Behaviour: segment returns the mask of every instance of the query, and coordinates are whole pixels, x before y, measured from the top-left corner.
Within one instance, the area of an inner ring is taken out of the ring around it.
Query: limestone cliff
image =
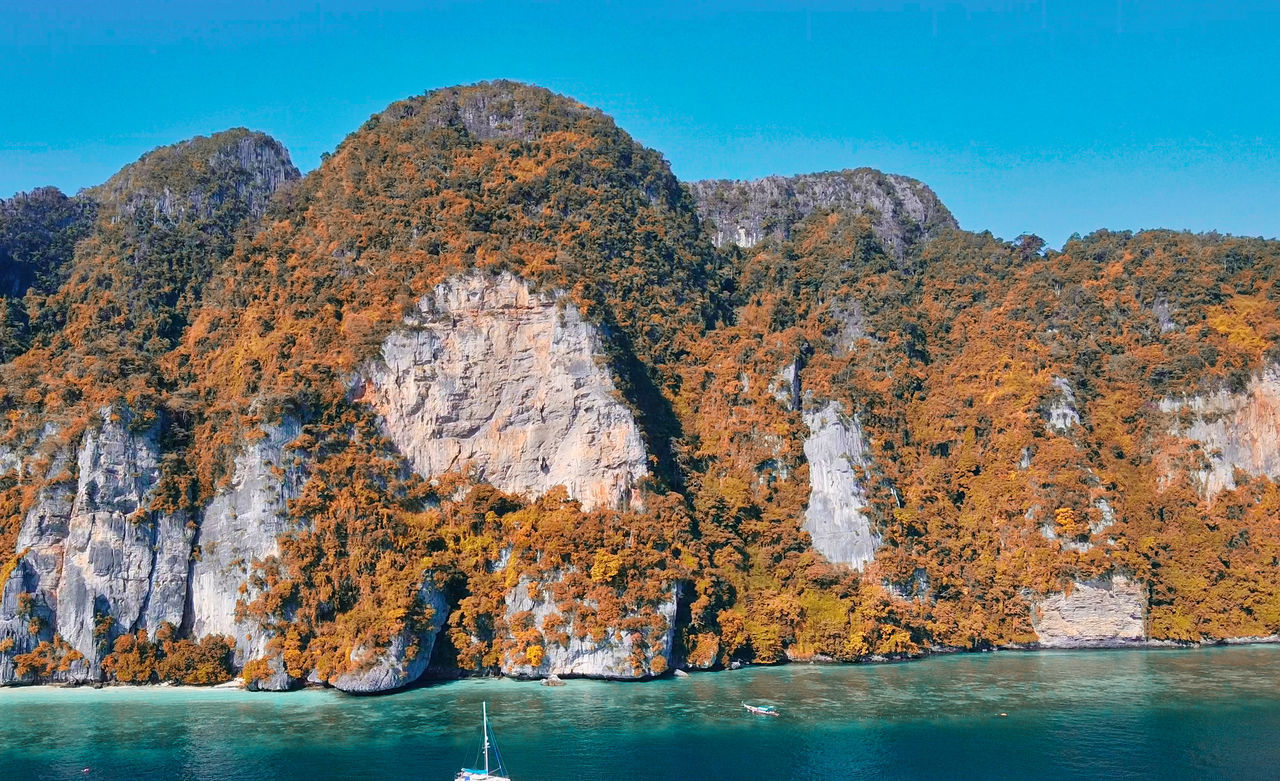
[[[1147,591],[1143,584],[1131,581],[1119,574],[1108,578],[1074,583],[1070,593],[1057,593],[1032,601],[1031,622],[1043,648],[1058,648],[1111,647],[1144,642],[1146,638]]]
[[[1054,433],[1063,434],[1070,432],[1073,427],[1080,425],[1081,421],[1077,400],[1070,382],[1066,378],[1054,377],[1052,383],[1054,392],[1045,411],[1046,425],[1047,430]]]
[[[1155,231],[1075,237],[1057,251],[1030,235],[1011,242],[965,231],[923,183],[866,169],[744,182],[678,183],[658,151],[644,148],[598,111],[537,88],[499,81],[401,100],[371,118],[301,184],[283,146],[258,133],[238,129],[158,150],[77,198],[44,190],[0,204],[0,684],[54,652],[76,661],[42,677],[78,681],[102,678],[104,657],[123,635],[175,623],[172,645],[227,634],[256,688],[284,689],[306,681],[360,693],[405,686],[423,674],[447,618],[451,657],[468,669],[525,676],[645,677],[667,669],[674,644],[698,667],[799,658],[898,658],[940,647],[1025,645],[1029,620],[1045,648],[1272,635],[1280,630],[1275,488],[1263,479],[1228,497],[1240,474],[1280,479],[1280,368],[1239,381],[1280,350],[1280,242]],[[211,642],[217,675],[226,674],[223,643]],[[1203,491],[1172,483],[1189,469]],[[137,681],[169,676],[153,665]]]
[[[1280,477],[1280,367],[1271,366],[1250,381],[1242,393],[1232,393],[1225,390],[1185,398],[1163,399],[1159,405],[1161,412],[1171,415],[1171,433],[1198,443],[1202,457],[1201,467],[1195,473],[1205,495],[1210,498],[1222,491],[1236,487],[1235,475],[1236,469],[1254,476]]]
[[[287,501],[297,496],[304,478],[301,460],[287,452],[285,447],[299,435],[302,426],[295,417],[264,429],[263,436],[248,443],[235,461],[231,482],[215,496],[202,515],[191,571],[190,623],[194,637],[216,634],[231,636],[236,642],[236,664],[264,656],[269,633],[253,619],[237,619],[237,602],[253,600],[254,594],[249,582],[253,565],[279,553],[278,535],[293,529],[286,510]],[[287,688],[290,682],[282,671],[275,678],[260,684],[260,688]]]
[[[506,658],[501,666],[503,674],[524,677],[545,677],[550,675],[616,679],[637,679],[667,670],[670,666],[679,591],[673,588],[668,599],[655,606],[655,611],[662,624],[661,630],[642,643],[638,633],[617,628],[609,630],[599,637],[590,635],[578,636],[572,615],[563,629],[568,638],[561,642],[548,639],[544,643],[545,655],[538,665],[529,664],[526,658]],[[527,614],[529,626],[543,629],[549,616],[558,615],[557,603],[552,593],[555,583],[532,583],[524,577],[505,597],[506,620],[511,623],[519,614]]]
[[[187,570],[192,533],[184,516],[153,512],[149,508],[159,477],[158,423],[136,432],[129,409],[101,409],[99,425],[85,432],[78,451],[75,477],[70,477],[71,458],[64,450],[55,454],[49,469],[50,479],[22,524],[16,552],[20,554],[10,585],[20,581],[22,591],[32,595],[32,609],[46,625],[32,640],[49,639],[55,631],[86,659],[66,674],[72,680],[99,676],[101,661],[118,635],[140,629],[154,630],[161,622],[181,623],[186,596]],[[4,615],[13,616],[18,608],[6,597]]]
[[[860,569],[873,559],[879,539],[872,529],[867,513],[868,499],[865,487],[871,464],[869,452],[857,420],[844,415],[840,403],[830,402],[818,409],[805,411],[804,418],[810,432],[804,443],[804,452],[809,464],[810,494],[803,527],[812,537],[814,548],[829,560]]]
[[[427,580],[419,587],[418,598],[432,610],[431,625],[426,631],[415,633],[405,631],[395,636],[388,648],[379,650],[357,648],[352,651],[350,660],[361,665],[360,671],[345,673],[332,678],[327,682],[335,688],[350,693],[364,694],[398,689],[416,681],[427,669],[436,638],[447,617],[448,605],[443,595]]]
[[[535,497],[560,484],[586,507],[639,507],[638,482],[647,474],[647,460],[639,428],[618,394],[604,360],[598,331],[583,320],[574,306],[558,296],[534,293],[526,283],[507,273],[492,278],[473,274],[446,282],[419,303],[418,313],[383,343],[381,358],[365,370],[361,392],[383,419],[387,434],[420,475],[427,477],[468,469],[475,478],[512,493]]]
[[[750,247],[767,238],[787,239],[793,225],[817,210],[835,209],[871,218],[875,235],[892,255],[903,256],[910,247],[945,230],[958,227],[954,218],[928,186],[907,177],[882,173],[868,168],[802,175],[790,177],[774,176],[752,181],[706,180],[689,184],[696,199],[700,216],[713,226],[713,241],[717,246],[732,245]]]
[[[300,177],[284,147],[270,136],[240,128],[156,149],[122,170],[103,184],[88,191],[88,195],[104,204],[103,216],[113,222],[129,220],[140,214],[150,219],[173,222],[215,219],[224,214],[233,221],[255,220],[262,216],[272,195],[283,185]]]

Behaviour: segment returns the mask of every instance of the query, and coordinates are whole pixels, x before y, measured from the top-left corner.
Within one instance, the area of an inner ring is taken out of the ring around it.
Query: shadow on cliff
[[[661,490],[681,490],[684,484],[681,466],[674,446],[683,436],[683,428],[671,404],[651,375],[648,366],[637,357],[630,338],[623,330],[611,322],[601,324],[606,339],[609,363],[625,401],[632,411],[644,439],[646,448],[654,467],[655,487]]]

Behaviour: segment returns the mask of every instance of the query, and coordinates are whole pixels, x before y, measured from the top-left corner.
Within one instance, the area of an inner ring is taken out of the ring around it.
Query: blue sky
[[[917,177],[933,187],[966,227],[1008,237],[1035,231],[1057,247],[1074,231],[1168,227],[1276,237],[1280,225],[1280,1],[1103,0],[731,3],[384,2],[379,10],[315,2],[107,2],[0,0],[0,196],[50,183],[70,192],[99,182],[150,148],[236,125],[263,130],[282,140],[304,172],[370,115],[394,100],[441,86],[505,77],[541,84],[603,109],[642,142],[663,151],[680,178],[741,178],[865,166]]]

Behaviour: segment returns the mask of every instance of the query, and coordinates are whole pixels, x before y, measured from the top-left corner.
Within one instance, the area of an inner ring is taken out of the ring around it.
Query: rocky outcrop
[[[33,651],[41,641],[48,640],[53,636],[48,627],[53,616],[44,604],[34,605],[34,612],[26,614],[21,596],[32,592],[36,585],[31,575],[31,569],[20,560],[13,562],[12,569],[8,569],[6,559],[0,556],[0,686],[19,682],[13,657]],[[31,631],[35,619],[37,631]]]
[[[751,181],[707,180],[690,184],[701,218],[713,226],[712,239],[716,246],[735,245],[748,248],[767,238],[786,239],[795,224],[814,212],[829,209],[870,217],[875,234],[887,251],[901,258],[912,245],[959,226],[955,219],[929,187],[915,180],[866,168],[802,175],[790,177],[773,176]]]
[[[140,213],[155,221],[213,220],[224,207],[230,207],[232,221],[255,220],[262,216],[272,195],[282,184],[299,179],[300,175],[283,146],[269,135],[239,128],[189,140],[154,150],[120,171],[105,183],[87,192],[103,204],[105,217],[114,222],[129,220]]]
[[[1074,427],[1079,426],[1081,422],[1077,400],[1071,384],[1066,378],[1056,377],[1052,381],[1054,392],[1045,411],[1046,427],[1050,433],[1066,434]]]
[[[436,637],[447,617],[448,606],[444,597],[427,578],[419,588],[418,599],[432,610],[430,625],[426,630],[418,632],[403,631],[396,636],[389,647],[377,652],[362,648],[353,650],[350,661],[362,665],[360,670],[339,675],[329,680],[329,685],[346,692],[355,694],[381,692],[402,688],[416,681],[427,669]]]
[[[528,678],[544,678],[550,675],[616,679],[638,679],[668,669],[671,663],[678,598],[678,587],[673,587],[669,599],[655,606],[657,613],[665,623],[665,630],[655,643],[652,638],[636,658],[637,643],[632,634],[616,628],[608,631],[600,638],[575,636],[572,625],[565,627],[569,637],[564,643],[545,642],[545,656],[538,665],[528,664],[525,660],[505,659],[501,666],[502,674]],[[525,612],[532,613],[531,626],[542,628],[546,618],[559,612],[556,602],[551,593],[552,583],[535,585],[523,576],[505,597],[505,614],[508,621]]]
[[[1280,367],[1272,366],[1250,381],[1242,394],[1225,391],[1183,398],[1161,400],[1159,407],[1161,412],[1171,415],[1171,434],[1198,442],[1203,460],[1195,474],[1206,497],[1211,498],[1219,492],[1236,488],[1235,470],[1253,475],[1280,478]]]
[[[264,656],[269,634],[257,621],[236,619],[237,601],[251,601],[255,596],[248,579],[255,563],[279,554],[278,536],[293,529],[286,507],[287,501],[299,495],[305,478],[301,461],[285,447],[301,433],[301,422],[290,416],[278,424],[263,429],[264,436],[249,443],[235,461],[230,485],[219,491],[202,515],[191,572],[190,622],[194,637],[218,634],[230,636],[236,641],[235,656],[236,665]],[[284,689],[291,684],[281,668],[276,676],[258,684],[259,688]]]
[[[70,515],[76,492],[76,484],[69,471],[75,453],[65,448],[55,446],[44,465],[44,484],[23,520],[15,550],[0,552],[0,565],[8,575],[0,589],[0,640],[8,648],[0,651],[0,685],[16,681],[13,657],[34,650],[40,642],[52,639],[57,587],[61,573],[63,542],[67,535]],[[42,444],[47,443],[57,431],[47,426]],[[33,466],[19,463],[8,466],[30,472]],[[7,462],[19,457],[8,452]]]
[[[35,640],[49,639],[55,631],[86,659],[65,675],[70,680],[99,677],[101,660],[119,634],[157,627],[161,622],[182,622],[191,534],[184,516],[153,512],[149,508],[159,477],[158,423],[138,432],[128,409],[102,409],[99,424],[85,433],[76,459],[77,477],[70,478],[70,452],[56,452],[48,471],[48,481],[24,521],[16,552],[21,554],[7,588],[20,581],[19,591],[31,594],[31,608],[46,627]],[[2,614],[13,615],[16,607],[8,596]]]
[[[418,313],[383,343],[381,359],[368,366],[358,382],[357,395],[370,403],[382,418],[386,433],[420,476],[428,477],[469,469],[475,478],[512,493],[535,497],[561,485],[586,508],[640,506],[638,484],[648,471],[641,433],[629,409],[621,400],[604,361],[599,333],[561,296],[533,293],[527,283],[507,273],[493,278],[475,274],[446,282],[419,303]]]
[[[192,534],[185,516],[153,512],[149,509],[160,475],[159,423],[139,432],[130,430],[133,421],[129,411],[102,410],[102,426],[85,434],[78,461],[79,480],[63,544],[62,571],[56,590],[56,625],[58,633],[89,661],[90,675],[96,677],[101,660],[119,634],[143,629],[153,630],[162,623],[181,624],[186,596],[187,572]]]
[[[865,486],[871,465],[870,455],[858,420],[845,416],[838,402],[828,402],[824,407],[803,413],[810,432],[804,443],[804,452],[808,462],[811,490],[803,527],[811,536],[814,548],[830,561],[860,569],[873,559],[879,540],[866,513],[868,498]]]
[[[1075,583],[1069,593],[1059,593],[1032,600],[1031,621],[1042,648],[1059,648],[1111,647],[1141,643],[1146,639],[1147,594],[1145,586],[1119,575],[1107,578]]]

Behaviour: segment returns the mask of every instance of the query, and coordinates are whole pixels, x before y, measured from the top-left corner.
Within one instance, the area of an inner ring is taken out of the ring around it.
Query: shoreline
[[[1280,634],[1267,636],[1227,638],[1209,642],[1188,643],[1160,640],[1064,646],[1014,645],[977,650],[948,647],[933,648],[922,654],[898,658],[872,657],[852,662],[842,662],[830,658],[790,659],[768,664],[747,663],[711,668],[673,668],[662,675],[628,679],[556,674],[563,681],[597,681],[622,684],[651,682],[659,680],[679,680],[685,676],[731,672],[753,668],[775,668],[806,665],[830,667],[849,667],[923,662],[935,657],[965,655],[1012,654],[1141,650],[1152,651],[1192,651],[1218,648],[1280,645]],[[240,676],[219,684],[207,685],[180,684],[167,682],[142,684],[100,681],[95,682],[10,683],[0,686],[0,697],[5,690],[49,689],[68,690],[93,689],[124,689],[141,691],[163,689],[198,691],[232,691],[266,695],[329,690],[354,699],[394,695],[418,689],[435,687],[458,681],[477,679],[494,679],[537,685],[547,678],[475,674],[431,675],[429,670],[421,678],[403,687],[379,692],[347,693],[328,685],[308,684],[282,691],[250,690]]]

